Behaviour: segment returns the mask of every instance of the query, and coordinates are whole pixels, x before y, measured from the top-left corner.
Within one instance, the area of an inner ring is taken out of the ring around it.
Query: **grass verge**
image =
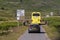
[[[49,17],[43,20],[47,20],[48,21],[48,25],[44,25],[44,27],[48,35],[51,39],[52,40],[60,40],[60,17]]]
[[[44,25],[43,28],[45,29],[48,36],[51,40],[53,40],[58,36],[58,32],[55,30],[58,30],[54,27],[50,27],[46,25]]]
[[[8,34],[9,35],[4,35],[0,36],[0,40],[17,40],[18,38],[18,36],[19,38],[21,34],[22,35],[25,31],[25,30],[28,28],[24,26],[22,27],[17,27],[13,28],[13,32]]]

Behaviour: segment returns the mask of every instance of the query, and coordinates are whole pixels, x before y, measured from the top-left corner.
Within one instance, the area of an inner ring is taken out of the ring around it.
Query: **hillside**
[[[56,15],[58,12],[58,16],[60,12],[59,13],[60,9],[60,0],[0,0],[0,17],[14,17],[12,18],[16,17],[16,10],[19,9],[25,9],[27,13],[28,12],[29,12],[29,13],[33,11],[40,11],[44,13],[47,13],[53,11]],[[28,15],[29,14],[27,14],[27,15]]]

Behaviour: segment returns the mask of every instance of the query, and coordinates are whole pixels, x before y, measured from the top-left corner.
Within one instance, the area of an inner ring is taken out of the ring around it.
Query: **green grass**
[[[24,33],[27,28],[26,26],[22,26],[22,24],[23,23],[19,22],[19,26],[18,28],[18,24],[16,20],[12,20],[14,21],[0,21],[0,40],[16,40]]]
[[[0,40],[16,40],[26,31],[27,27],[25,26],[21,27],[18,27],[14,28],[13,32],[9,33],[10,34],[0,36]]]
[[[50,27],[46,25],[45,24],[44,29],[45,29],[48,36],[51,40],[55,40],[57,38],[58,34],[57,29],[54,27]]]
[[[17,27],[18,23],[18,22],[16,22],[10,21],[12,22],[6,21],[2,21],[0,24],[0,30],[9,30],[10,28]],[[22,26],[22,23],[20,21],[19,24],[19,26]]]
[[[27,27],[26,26],[22,26],[22,24],[23,23],[19,22],[19,26],[18,28],[18,24],[16,20],[12,20],[14,21],[0,21],[0,40],[16,40],[26,31]]]
[[[60,40],[60,33],[59,35],[60,31],[59,32],[60,29],[60,17],[50,17],[43,19],[48,21],[48,25],[43,27],[45,28],[45,29],[47,33],[52,40]]]
[[[23,0],[21,4],[20,0],[0,0],[0,17],[13,18],[13,19],[16,18],[16,10],[19,9],[25,9],[26,13],[27,11],[29,15],[31,13],[29,12],[37,11],[44,12],[41,14],[46,14],[52,11],[53,11],[55,15],[60,15],[58,14],[60,10],[59,11],[60,6],[59,3],[60,5],[60,0],[49,0],[51,1],[47,0],[46,1],[44,0],[36,0],[38,1],[34,0]],[[55,8],[55,6],[56,6],[56,7]],[[3,9],[2,10],[2,8],[3,8]],[[27,13],[26,14],[27,16]],[[6,16],[6,14],[7,14],[7,15]]]

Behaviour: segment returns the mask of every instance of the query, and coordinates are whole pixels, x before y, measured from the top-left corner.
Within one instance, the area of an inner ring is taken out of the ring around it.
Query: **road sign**
[[[26,10],[20,10],[20,16],[25,16],[25,13],[24,15],[25,11]]]
[[[24,12],[25,14],[25,10],[19,9],[21,10],[17,10],[17,16],[25,16]]]
[[[19,10],[17,10],[17,20],[21,20],[20,19],[21,16],[25,16],[24,12],[25,14],[25,10],[21,9]]]
[[[20,16],[20,10],[17,10],[17,16]]]

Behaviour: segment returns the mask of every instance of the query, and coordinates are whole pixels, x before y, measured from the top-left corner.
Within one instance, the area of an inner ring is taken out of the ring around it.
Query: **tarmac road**
[[[50,40],[45,31],[41,26],[41,33],[28,33],[28,30],[21,36],[17,39],[19,40]]]

